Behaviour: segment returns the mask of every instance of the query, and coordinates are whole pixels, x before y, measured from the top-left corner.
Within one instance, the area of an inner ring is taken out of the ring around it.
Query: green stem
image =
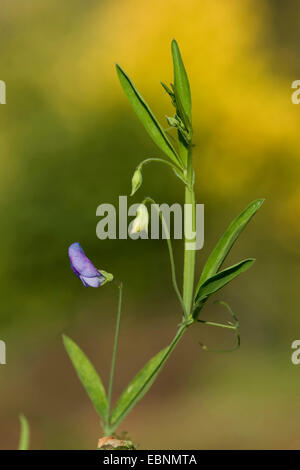
[[[183,288],[183,300],[188,317],[191,313],[193,297],[195,266],[195,256],[196,252],[195,249],[189,250],[188,247],[189,244],[196,241],[185,238],[184,257],[184,265]],[[190,227],[191,225],[193,231],[195,231],[195,198],[193,186],[193,173],[192,160],[191,147],[188,154],[187,171],[187,184],[185,191],[185,204],[192,204],[192,210],[191,214],[185,211],[185,227]]]
[[[122,297],[123,285],[121,282],[119,286],[119,296],[117,316],[115,333],[113,350],[111,366],[109,383],[108,392],[108,402],[107,423],[109,428],[110,422],[110,414],[112,394],[114,378],[116,358],[117,354],[118,342],[120,326],[121,311],[122,301]]]

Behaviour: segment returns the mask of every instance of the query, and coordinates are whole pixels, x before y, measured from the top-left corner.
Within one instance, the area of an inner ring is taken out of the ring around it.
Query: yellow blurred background
[[[19,428],[18,415],[22,411],[30,421],[33,449],[94,449],[101,432],[99,421],[76,376],[62,346],[61,333],[67,333],[88,353],[107,385],[117,300],[114,286],[85,290],[70,270],[66,247],[79,240],[91,260],[124,281],[125,293],[115,393],[115,399],[140,367],[172,338],[179,320],[178,307],[171,286],[167,250],[164,241],[100,240],[96,239],[96,207],[103,202],[118,203],[118,196],[129,194],[133,169],[143,158],[161,155],[133,113],[119,85],[114,66],[116,61],[124,68],[166,127],[165,115],[172,113],[170,102],[159,83],[172,81],[170,41],[177,38],[191,82],[195,146],[194,155],[197,201],[205,204],[205,247],[197,254],[198,272],[212,248],[231,220],[252,200],[263,196],[267,200],[233,249],[227,264],[252,256],[258,259],[252,269],[221,292],[221,298],[229,302],[241,323],[241,349],[231,354],[204,353],[198,343],[205,342],[213,347],[230,347],[233,339],[228,333],[197,325],[190,330],[149,392],[121,426],[143,449],[300,448],[300,413],[298,409],[299,368],[291,363],[291,342],[300,337],[298,298],[300,269],[299,222],[300,188],[299,141],[300,107],[291,103],[291,83],[300,77],[298,17],[300,10],[299,1],[282,2],[267,0],[154,0],[150,2],[134,0],[42,1],[3,1],[0,16],[1,79],[7,83],[7,105],[1,105],[0,145],[1,281],[0,338],[7,343],[7,365],[0,367],[0,448],[17,448]],[[182,186],[169,170],[152,165],[144,170],[144,183],[132,202],[139,202],[146,194],[161,202],[183,202]],[[211,302],[205,307],[203,318],[225,320],[225,313]],[[182,265],[182,243],[176,240],[175,249],[180,272]]]

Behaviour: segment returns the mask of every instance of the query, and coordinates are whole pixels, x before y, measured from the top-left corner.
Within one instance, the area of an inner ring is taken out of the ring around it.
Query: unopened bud
[[[134,173],[132,179],[132,186],[131,195],[129,196],[133,196],[142,184],[142,174],[140,169],[138,168],[137,168]]]

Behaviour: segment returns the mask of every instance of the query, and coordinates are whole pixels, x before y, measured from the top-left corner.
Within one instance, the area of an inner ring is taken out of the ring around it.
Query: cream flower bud
[[[133,196],[137,190],[138,190],[142,183],[142,174],[140,168],[137,168],[134,173],[132,179],[132,188],[130,196]]]
[[[136,214],[136,216],[132,223],[131,227],[130,234],[135,234],[140,232],[144,232],[148,233],[148,227],[149,217],[147,208],[144,204],[140,204],[137,209]]]

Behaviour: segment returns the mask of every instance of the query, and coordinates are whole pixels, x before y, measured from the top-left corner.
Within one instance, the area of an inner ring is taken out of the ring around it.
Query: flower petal
[[[89,259],[85,254],[80,244],[77,242],[70,245],[69,250],[69,256],[71,264],[72,271],[79,277],[80,276],[88,277],[92,278],[93,277],[101,275],[98,270]]]
[[[82,282],[85,287],[92,287],[96,288],[100,286],[104,281],[105,280],[104,276],[100,275],[101,276],[93,277],[88,277],[80,276],[80,278]]]

